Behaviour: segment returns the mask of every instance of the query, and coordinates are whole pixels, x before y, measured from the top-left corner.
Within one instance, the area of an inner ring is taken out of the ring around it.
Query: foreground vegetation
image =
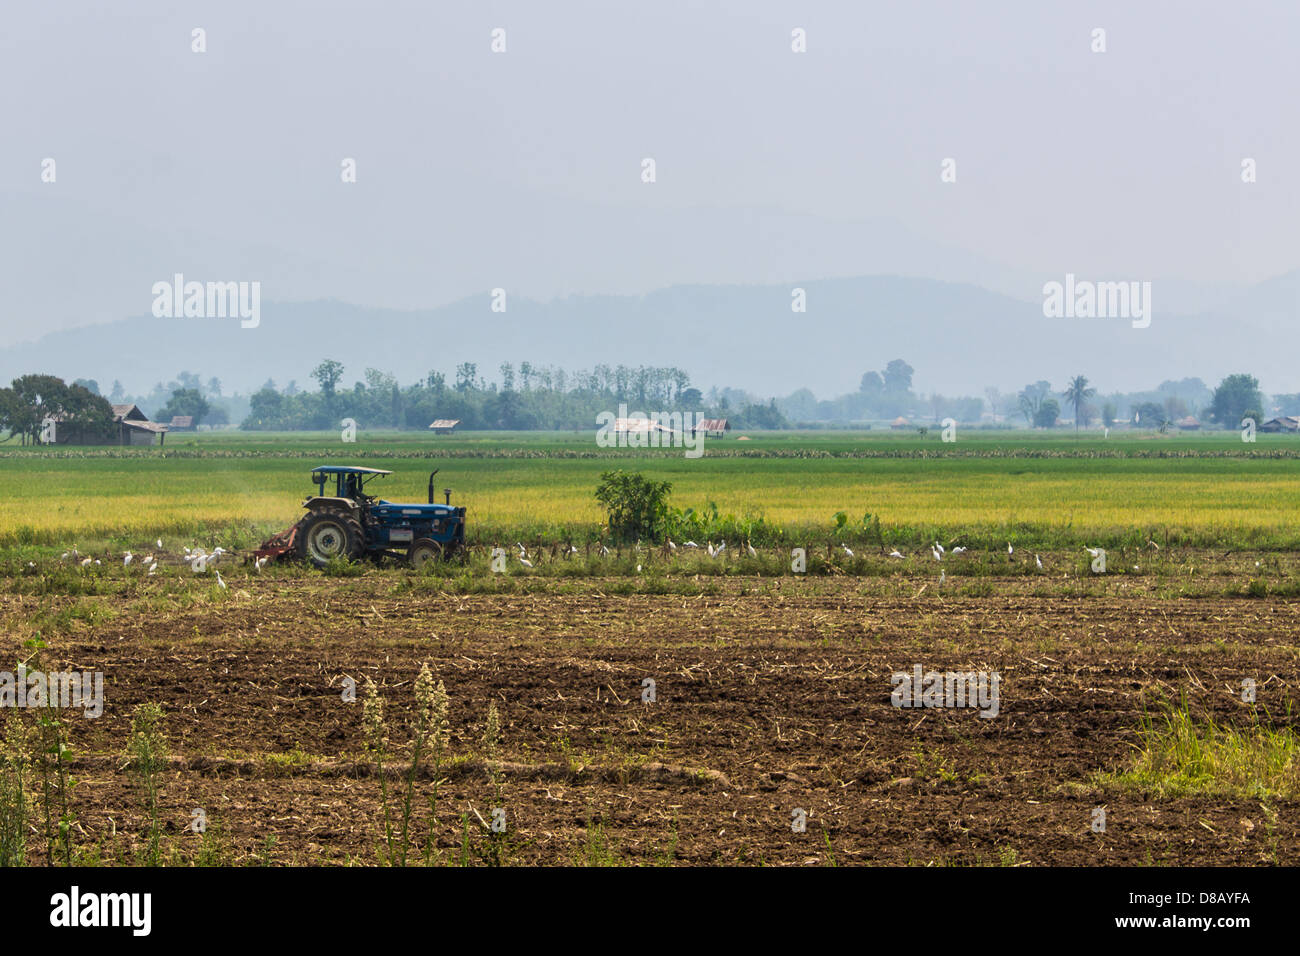
[[[1221,725],[1212,718],[1196,719],[1185,700],[1176,706],[1167,704],[1159,714],[1148,714],[1144,719],[1129,770],[1097,778],[1100,783],[1131,788],[1161,797],[1179,797],[1189,795],[1225,796],[1246,799],[1294,798],[1300,794],[1300,743],[1288,712],[1280,726],[1258,712],[1243,726]]]

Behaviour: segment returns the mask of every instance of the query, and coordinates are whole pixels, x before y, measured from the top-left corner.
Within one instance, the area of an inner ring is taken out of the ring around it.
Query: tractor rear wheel
[[[309,561],[318,568],[323,567],[336,558],[355,560],[363,553],[363,533],[360,523],[353,516],[337,511],[320,511],[307,515],[299,524],[297,542],[299,556]]]
[[[444,548],[440,543],[428,538],[415,539],[408,551],[408,561],[414,569],[420,570],[430,563],[440,560],[444,554]]]

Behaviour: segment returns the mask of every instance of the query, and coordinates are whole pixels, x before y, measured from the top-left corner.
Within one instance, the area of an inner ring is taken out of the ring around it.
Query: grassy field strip
[[[1300,536],[1300,470],[1293,461],[1264,459],[856,459],[687,459],[631,456],[614,462],[582,459],[462,459],[447,461],[402,460],[388,463],[395,474],[372,486],[388,500],[425,500],[429,466],[441,467],[436,486],[453,488],[455,502],[470,508],[471,533],[596,535],[603,517],[592,495],[602,471],[617,465],[673,482],[674,506],[703,508],[713,501],[722,513],[759,517],[804,534],[830,528],[834,512],[845,510],[854,524],[868,511],[902,535],[1020,532],[1028,536],[1078,539],[1130,529],[1149,533],[1161,528],[1205,543],[1219,538],[1257,547],[1293,547]],[[298,519],[301,499],[312,490],[307,459],[221,458],[57,459],[15,456],[0,462],[6,492],[0,503],[0,545],[147,540],[160,534],[199,535],[233,527],[280,528]]]

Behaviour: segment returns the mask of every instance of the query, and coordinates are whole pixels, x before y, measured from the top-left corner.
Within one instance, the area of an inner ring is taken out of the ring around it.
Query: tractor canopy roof
[[[355,466],[333,465],[319,466],[311,470],[313,474],[317,473],[328,474],[355,474],[378,475],[391,475],[391,471]]]

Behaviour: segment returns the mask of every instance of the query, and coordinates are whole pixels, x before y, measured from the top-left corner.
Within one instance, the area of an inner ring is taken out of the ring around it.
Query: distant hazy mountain
[[[337,302],[263,303],[260,326],[243,330],[238,320],[135,317],[51,335],[0,351],[0,383],[31,370],[96,379],[106,391],[115,378],[138,393],[184,369],[221,378],[227,389],[250,390],[268,379],[310,385],[309,371],[325,357],[344,362],[348,385],[372,365],[410,383],[435,369],[451,375],[458,363],[472,360],[490,381],[503,361],[587,368],[599,363],[673,365],[686,369],[698,386],[731,385],[765,395],[783,395],[806,385],[822,398],[856,389],[862,373],[901,356],[915,366],[918,391],[979,395],[987,384],[1009,389],[1043,377],[1057,385],[1073,374],[1086,374],[1101,390],[1152,387],[1162,379],[1198,376],[1211,383],[1236,370],[1258,375],[1266,392],[1300,391],[1294,356],[1300,312],[1300,270],[1236,292],[1216,286],[1216,300],[1204,312],[1177,314],[1164,306],[1160,282],[1154,283],[1151,327],[1137,330],[1125,319],[1045,319],[1040,298],[1028,302],[964,284],[888,275],[759,286],[679,285],[643,296],[576,296],[544,302],[510,298],[505,313],[492,312],[489,292],[428,311],[403,311],[369,308]],[[792,287],[806,289],[807,312],[791,311]]]

